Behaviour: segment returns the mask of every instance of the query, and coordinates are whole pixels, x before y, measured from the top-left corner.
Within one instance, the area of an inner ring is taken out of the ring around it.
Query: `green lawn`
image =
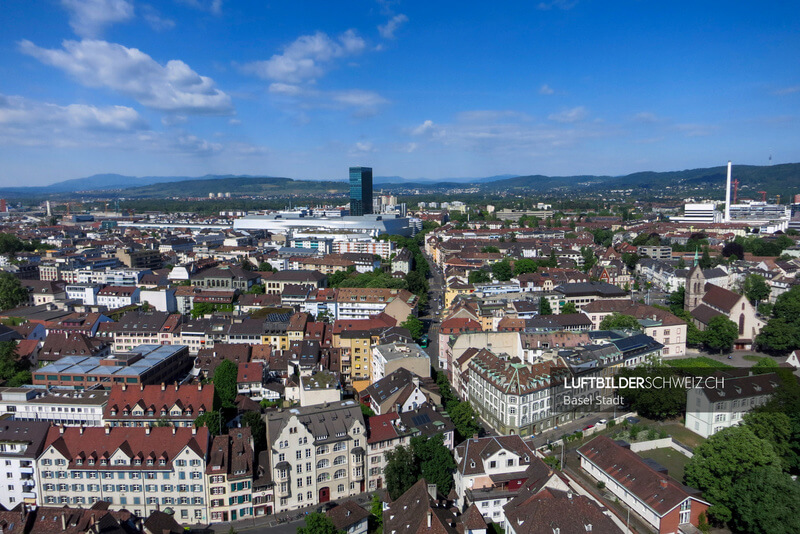
[[[730,368],[732,366],[705,356],[698,356],[700,357],[663,360],[665,363],[673,367],[684,368],[684,369],[689,368]]]
[[[686,456],[671,448],[661,448],[637,453],[643,458],[653,459],[664,467],[668,469],[668,474],[676,480],[682,483],[683,479],[685,465],[690,460]]]
[[[639,417],[640,421],[639,425],[642,425],[659,430],[663,429],[672,437],[676,440],[689,447],[694,448],[706,441],[706,439],[686,428],[681,421],[675,420],[664,422],[660,422],[648,419],[649,418]]]

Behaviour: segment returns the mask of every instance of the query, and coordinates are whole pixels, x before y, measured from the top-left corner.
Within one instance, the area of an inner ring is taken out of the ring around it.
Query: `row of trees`
[[[456,428],[457,438],[459,442],[476,434],[481,430],[477,415],[469,402],[460,400],[455,396],[445,373],[440,371],[434,371],[434,378],[439,388],[442,399],[442,403]]]
[[[29,298],[28,290],[22,286],[19,279],[11,274],[6,272],[0,272],[0,310],[3,310],[15,308],[27,302]]]

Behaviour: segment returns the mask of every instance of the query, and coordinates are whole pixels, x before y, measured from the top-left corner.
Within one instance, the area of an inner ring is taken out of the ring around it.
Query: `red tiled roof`
[[[578,453],[596,466],[659,515],[662,516],[691,496],[682,486],[667,476],[656,471],[644,462],[642,458],[632,451],[621,446],[605,436],[599,436],[578,449]]]
[[[122,415],[125,409],[131,410],[138,405],[142,406],[146,414],[149,409],[154,410],[155,417],[159,417],[162,409],[170,410],[176,403],[180,405],[182,410],[191,410],[193,417],[197,417],[201,409],[205,411],[213,409],[214,384],[206,385],[183,385],[179,386],[171,385],[149,385],[129,387],[117,386],[112,387],[104,412],[104,419],[110,420],[123,419],[131,419],[133,415]],[[146,415],[142,417],[152,419],[153,416]],[[112,411],[116,411],[116,415],[112,415]]]
[[[154,427],[149,429],[142,427],[89,427],[85,428],[73,427],[58,427],[52,426],[47,434],[44,451],[51,446],[58,450],[67,460],[70,469],[98,469],[97,465],[90,466],[85,462],[80,466],[75,463],[75,459],[100,458],[108,458],[118,450],[122,450],[129,458],[153,459],[157,460],[163,457],[169,465],[187,446],[200,456],[205,457],[209,440],[208,428],[204,427],[197,429],[186,427]],[[156,461],[154,465],[146,465],[142,462],[142,469],[152,470],[166,469]],[[116,469],[112,464],[101,468],[109,470]],[[124,465],[123,469],[131,469],[131,465]]]

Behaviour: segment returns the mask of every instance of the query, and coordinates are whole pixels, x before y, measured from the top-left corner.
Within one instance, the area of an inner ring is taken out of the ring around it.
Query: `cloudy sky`
[[[344,179],[349,165],[371,165],[379,176],[442,178],[502,174],[623,174],[643,170],[671,170],[736,163],[800,162],[800,3],[781,1],[749,2],[695,1],[558,0],[499,2],[352,0],[345,2],[210,0],[2,0],[0,24],[0,185],[35,185],[107,172],[135,175],[200,175],[208,173],[240,173],[319,179]]]

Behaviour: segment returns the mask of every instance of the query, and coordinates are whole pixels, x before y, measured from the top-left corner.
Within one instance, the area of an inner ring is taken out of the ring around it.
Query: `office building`
[[[350,212],[351,216],[361,216],[373,213],[372,194],[372,168],[366,167],[351,167],[349,170],[350,194]]]

